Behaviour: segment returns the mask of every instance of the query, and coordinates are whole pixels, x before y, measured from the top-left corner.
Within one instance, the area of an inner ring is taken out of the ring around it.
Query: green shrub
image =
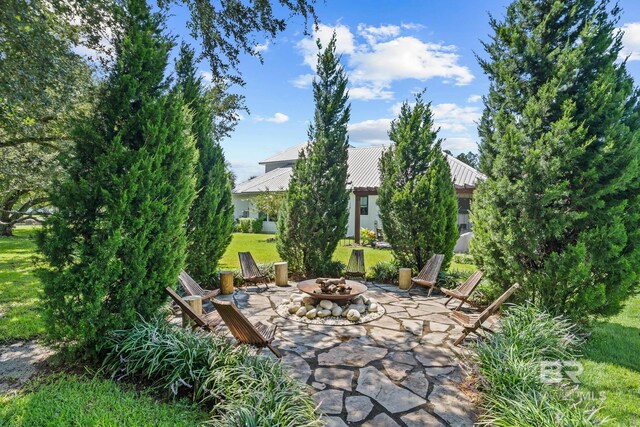
[[[263,225],[263,220],[260,218],[239,218],[236,229],[238,232],[245,233],[261,233]]]
[[[256,218],[251,221],[251,232],[254,233],[260,233],[262,232],[263,224],[263,218]]]
[[[434,253],[445,254],[442,268],[446,270],[449,266],[458,236],[457,218],[458,212],[457,199],[447,158],[441,149],[442,138],[438,138],[439,129],[435,126],[430,102],[425,101],[420,92],[415,99],[415,103],[404,102],[398,117],[392,122],[389,132],[389,139],[393,142],[380,158],[379,165],[381,183],[378,192],[377,203],[386,238],[396,259],[404,266],[419,271]]]
[[[251,218],[239,218],[238,222],[237,231],[241,233],[249,233],[251,232],[251,228],[252,220]]]
[[[474,265],[473,256],[469,254],[454,254],[452,260],[452,262],[460,264]]]
[[[540,370],[542,362],[571,361],[578,357],[578,351],[582,341],[576,334],[576,326],[559,317],[554,317],[531,306],[512,306],[503,317],[500,330],[474,346],[472,357],[473,365],[480,379],[478,389],[483,398],[481,408],[483,412],[479,420],[479,425],[504,426],[518,425],[523,426],[592,425],[595,409],[588,402],[575,399],[571,394],[567,382],[563,381],[556,385],[551,385],[543,381]]]
[[[195,192],[193,173],[196,150],[189,132],[191,120],[180,95],[169,90],[165,71],[173,41],[163,34],[164,16],[151,11],[144,0],[130,0],[120,5],[121,19],[114,46],[117,56],[109,75],[105,80],[97,107],[90,118],[78,122],[72,134],[72,149],[65,157],[64,181],[52,187],[50,197],[55,206],[43,228],[39,240],[39,247],[49,268],[40,270],[45,296],[44,311],[50,337],[64,343],[72,343],[83,357],[98,357],[106,337],[112,330],[129,327],[140,316],[151,317],[168,298],[163,288],[175,285],[177,276],[184,265],[186,245],[185,225]]]
[[[319,276],[332,277],[336,278],[343,276],[346,268],[346,265],[340,261],[334,260],[326,261],[319,270],[318,273]]]
[[[398,283],[399,275],[399,269],[400,267],[398,263],[393,260],[391,261],[382,261],[375,264],[371,268],[369,272],[368,276],[375,281],[381,283],[394,284]]]
[[[360,232],[361,236],[361,244],[366,246],[371,245],[371,243],[375,241],[377,236],[375,231],[374,230],[370,230],[366,228],[361,228]]]
[[[225,156],[219,141],[225,136],[225,126],[220,126],[216,118],[220,114],[219,103],[230,109],[234,109],[234,96],[230,95],[222,99],[214,101],[208,84],[204,82],[197,69],[194,50],[184,44],[180,47],[180,56],[176,64],[176,81],[185,102],[192,114],[191,132],[194,137],[198,151],[198,165],[195,169],[197,196],[191,207],[186,225],[188,244],[186,266],[192,277],[205,286],[211,286],[217,271],[218,263],[231,241],[234,224],[232,193],[232,185],[229,172],[225,164]],[[226,92],[224,87],[216,87],[216,91]]]
[[[251,347],[233,345],[223,337],[215,334],[204,334],[170,325],[166,320],[159,318],[152,321],[140,321],[130,329],[117,332],[113,338],[110,353],[104,363],[103,368],[115,377],[123,376],[141,378],[152,381],[153,388],[174,396],[187,393],[200,403],[211,408],[212,421],[221,426],[251,425],[256,426],[320,426],[315,411],[315,402],[306,392],[305,385],[298,382],[286,373],[281,363],[271,358],[254,355]]]

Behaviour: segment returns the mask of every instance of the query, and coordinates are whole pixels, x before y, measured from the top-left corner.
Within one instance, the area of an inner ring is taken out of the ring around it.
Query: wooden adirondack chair
[[[187,295],[194,296],[201,296],[203,302],[215,297],[220,293],[220,289],[212,290],[206,290],[200,287],[200,285],[183,270],[179,275],[179,282]]]
[[[180,297],[174,290],[169,287],[165,288],[167,293],[188,317],[194,320],[193,329],[200,328],[207,331],[212,331],[221,323],[222,319],[218,313],[214,311],[210,313],[202,315],[198,315],[185,300]]]
[[[434,254],[427,262],[419,274],[411,279],[411,285],[408,291],[410,291],[414,284],[416,284],[429,287],[428,296],[430,296],[437,282],[439,272],[444,259],[444,254]]]
[[[492,330],[482,325],[488,318],[496,312],[499,308],[520,286],[517,282],[506,291],[480,314],[468,314],[458,311],[451,312],[451,318],[465,329],[462,334],[454,343],[454,345],[460,344],[469,333],[473,333],[477,335],[477,329],[481,329],[487,332],[493,332]]]
[[[450,298],[445,302],[445,308],[452,299],[457,299],[461,301],[459,305],[453,310],[455,311],[459,310],[469,297],[478,285],[484,273],[480,270],[475,271],[463,284],[460,284],[454,289],[439,288],[439,289]]]
[[[258,268],[258,267],[250,252],[238,252],[242,273],[244,281],[256,284],[263,283],[268,289],[268,280],[266,276],[262,275]]]
[[[350,259],[345,272],[345,277],[358,277],[364,280],[366,277],[366,273],[364,259],[364,249],[354,249],[351,254]]]
[[[274,338],[277,327],[276,325],[270,326],[260,322],[256,325],[252,324],[233,303],[220,301],[215,299],[211,301],[232,334],[239,343],[246,344],[259,348],[267,347],[273,352],[276,357],[281,358],[282,356],[278,350],[271,345]]]

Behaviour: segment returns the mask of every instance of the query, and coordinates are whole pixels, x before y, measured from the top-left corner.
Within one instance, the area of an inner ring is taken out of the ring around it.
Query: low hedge
[[[544,381],[541,369],[546,361],[561,365],[565,362],[578,360],[582,340],[576,335],[576,326],[559,317],[554,317],[530,305],[510,307],[502,318],[500,330],[474,345],[471,358],[472,367],[478,380],[476,387],[482,398],[480,406],[482,412],[477,424],[497,427],[508,426],[554,427],[560,425],[593,426],[597,409],[591,401],[581,399],[575,392],[574,384],[563,376],[556,384]]]
[[[211,411],[211,423],[220,426],[321,426],[315,411],[316,404],[306,390],[306,386],[292,378],[278,361],[268,357],[254,355],[251,348],[243,345],[235,346],[221,336],[175,327],[161,317],[151,321],[140,321],[130,329],[116,332],[112,338],[110,352],[102,368],[116,378],[128,377],[150,382],[152,388],[171,396],[187,395]]]

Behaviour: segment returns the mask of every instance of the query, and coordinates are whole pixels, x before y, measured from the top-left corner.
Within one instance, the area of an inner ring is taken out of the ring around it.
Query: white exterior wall
[[[249,218],[258,218],[258,211],[254,208],[253,201],[256,196],[254,195],[236,195],[232,195],[232,199],[234,207],[234,219],[243,217],[243,212],[247,210],[249,211]]]
[[[369,195],[369,206],[368,215],[360,215],[360,227],[372,230],[376,229],[376,222],[378,227],[383,227],[379,215],[379,209],[377,203],[378,195]],[[352,192],[349,199],[349,219],[346,236],[355,236],[354,230],[355,226],[355,194]]]
[[[244,211],[249,210],[249,218],[258,218],[258,213],[253,202],[257,196],[255,195],[237,195],[233,194],[234,214],[234,219],[241,218]],[[377,203],[377,195],[369,196],[369,215],[361,215],[361,228],[375,229],[376,220],[380,228],[381,222],[379,218],[379,209]],[[355,198],[354,193],[350,193],[349,203],[348,207],[349,211],[349,217],[346,236],[354,236],[355,218]],[[263,232],[268,233],[275,233],[276,229],[276,221],[265,221],[263,224]]]
[[[235,219],[242,217],[244,211],[249,210],[249,218],[258,218],[258,212],[255,208],[253,202],[258,195],[250,194],[252,195],[233,195],[234,215]],[[368,215],[360,215],[360,227],[375,230],[376,222],[379,227],[384,227],[379,216],[379,208],[377,204],[378,195],[369,195],[369,211]],[[348,208],[349,212],[349,217],[346,235],[351,237],[355,236],[354,230],[355,226],[355,196],[353,192],[350,193]],[[263,232],[268,233],[275,233],[276,229],[276,221],[265,221],[263,227]],[[468,224],[466,231],[470,231],[469,214],[458,214],[458,224]],[[471,198],[471,194],[458,194],[458,198]]]

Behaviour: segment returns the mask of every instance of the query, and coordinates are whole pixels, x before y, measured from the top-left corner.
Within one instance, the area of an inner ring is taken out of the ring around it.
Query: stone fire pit
[[[345,285],[351,288],[350,293],[319,293],[319,283],[314,279],[298,283],[298,289],[304,293],[293,293],[288,300],[284,300],[276,309],[277,314],[285,318],[304,323],[334,325],[348,325],[364,323],[377,319],[383,316],[385,312],[384,308],[373,298],[368,297],[364,292],[368,290],[366,286],[358,282],[346,281]]]
[[[344,283],[350,291],[349,293],[321,293],[321,284],[316,281],[323,279],[310,279],[298,283],[297,288],[315,299],[322,300],[324,299],[333,301],[342,306],[346,304],[353,299],[367,290],[366,285],[352,280],[344,280]]]

